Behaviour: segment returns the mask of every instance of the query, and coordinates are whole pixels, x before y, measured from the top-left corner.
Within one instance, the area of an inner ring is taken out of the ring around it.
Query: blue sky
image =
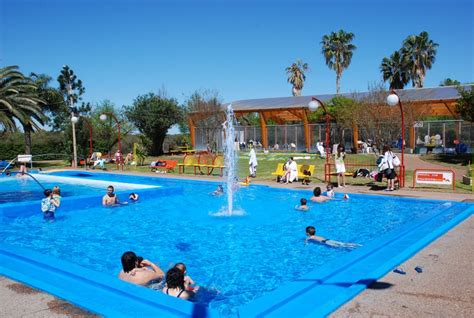
[[[335,93],[335,73],[325,65],[320,44],[323,35],[342,29],[355,33],[354,44],[358,47],[349,68],[342,74],[341,92],[366,91],[368,85],[382,80],[379,68],[382,59],[401,47],[402,41],[409,35],[427,31],[432,39],[440,45],[434,67],[427,73],[425,87],[437,86],[442,79],[449,77],[464,82],[473,82],[473,42],[473,2],[468,0],[440,1],[284,1],[132,1],[0,0],[0,28],[1,32],[0,65],[18,65],[25,74],[32,72],[48,74],[56,79],[62,66],[67,63],[83,81],[86,88],[84,100],[95,103],[109,98],[118,107],[131,104],[135,97],[164,87],[170,96],[182,102],[194,91],[200,89],[216,89],[224,101],[292,95],[284,69],[298,58],[309,64],[310,68],[302,95]]]

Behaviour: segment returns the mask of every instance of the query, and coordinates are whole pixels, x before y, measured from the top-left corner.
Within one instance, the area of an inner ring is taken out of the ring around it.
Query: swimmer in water
[[[303,198],[301,198],[300,201],[300,205],[295,206],[295,209],[298,210],[303,211],[307,211],[309,210],[309,206],[307,206],[307,199]]]
[[[314,227],[313,226],[309,226],[307,227],[306,228],[306,243],[310,242],[314,242],[323,244],[334,247],[347,248],[351,249],[356,248],[362,246],[362,245],[354,243],[349,243],[336,241],[325,238],[320,236],[316,236],[316,231]]]
[[[223,194],[224,193],[224,189],[222,185],[218,185],[217,189],[210,194],[214,196],[219,196]]]

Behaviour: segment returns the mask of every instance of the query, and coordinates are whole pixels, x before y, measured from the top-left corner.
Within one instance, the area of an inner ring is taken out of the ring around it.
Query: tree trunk
[[[341,75],[340,73],[336,73],[336,94],[339,94],[340,88],[340,81]]]
[[[24,134],[25,150],[25,154],[31,154],[32,147],[31,144],[31,134],[33,130],[31,124],[29,123],[25,125],[23,125]]]
[[[166,136],[166,133],[162,133],[164,134],[156,134],[154,139],[152,140],[151,151],[151,155],[154,156],[164,155],[163,146],[164,140]]]
[[[293,96],[301,96],[301,90],[294,87],[293,86],[292,91]]]

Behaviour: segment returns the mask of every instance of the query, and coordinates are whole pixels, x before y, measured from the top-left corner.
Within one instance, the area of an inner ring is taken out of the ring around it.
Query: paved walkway
[[[406,275],[391,272],[336,311],[331,317],[335,318],[346,317],[474,317],[474,216],[471,217],[438,239],[400,266],[405,271]],[[413,269],[418,266],[422,267],[423,273],[418,273]]]

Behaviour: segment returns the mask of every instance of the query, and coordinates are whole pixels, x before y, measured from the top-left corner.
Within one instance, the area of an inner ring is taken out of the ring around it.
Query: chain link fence
[[[418,151],[432,142],[434,138],[438,151],[454,151],[455,145],[464,144],[468,153],[474,149],[474,123],[460,120],[444,120],[442,121],[421,121],[415,123],[414,134],[415,146],[414,153]],[[268,125],[267,129],[269,149],[283,151],[306,151],[306,145],[303,123],[293,125]],[[400,147],[401,141],[400,122],[381,123],[378,127],[359,127],[359,140],[366,143],[378,145],[379,149],[383,144],[389,144],[394,148]],[[221,127],[215,128],[197,127],[195,130],[196,150],[203,150],[222,151],[224,133]],[[260,126],[236,126],[234,138],[240,149],[247,149],[250,141],[258,148],[262,147],[262,135]],[[330,145],[343,143],[348,150],[354,148],[352,128],[341,127],[334,123],[330,123]],[[310,136],[311,152],[316,152],[316,143],[320,141],[325,142],[326,124],[310,124]],[[409,149],[410,130],[407,126],[405,133],[405,145]]]

